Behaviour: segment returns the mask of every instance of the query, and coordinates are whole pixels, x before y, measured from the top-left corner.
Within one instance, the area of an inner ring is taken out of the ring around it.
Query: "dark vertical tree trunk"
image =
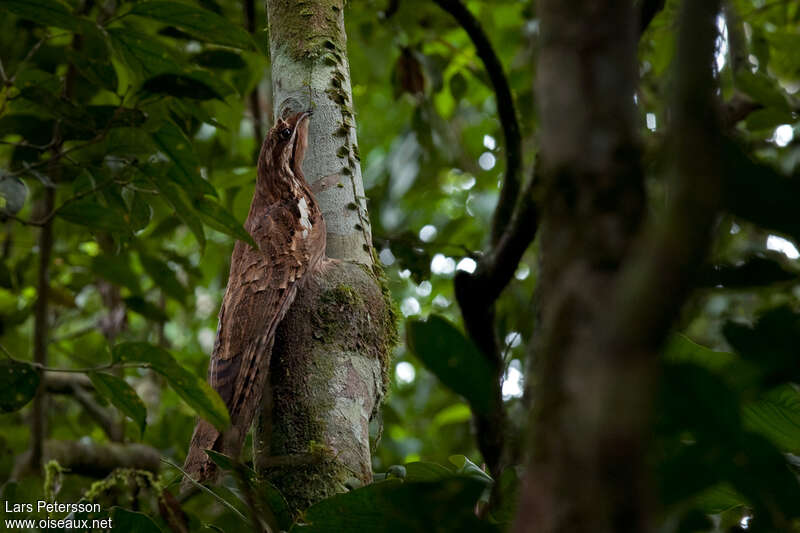
[[[704,258],[719,196],[719,148],[711,74],[717,3],[685,1],[678,49],[672,131],[675,156],[671,185],[672,202],[663,219],[642,225],[645,203],[634,107],[637,23],[631,2],[618,0],[564,2],[544,0],[537,5],[541,20],[541,49],[538,68],[538,99],[541,121],[541,159],[545,193],[542,206],[540,299],[541,305],[540,337],[532,349],[536,380],[531,425],[532,450],[515,531],[524,532],[642,532],[654,530],[654,497],[645,460],[660,346],[691,287],[692,275]]]

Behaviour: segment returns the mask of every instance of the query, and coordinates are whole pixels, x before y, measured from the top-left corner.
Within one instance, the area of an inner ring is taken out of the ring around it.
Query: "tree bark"
[[[681,14],[670,129],[673,164],[669,181],[671,201],[663,217],[641,225],[645,203],[637,143],[633,97],[636,77],[636,23],[631,3],[620,0],[567,2],[544,0],[538,4],[542,35],[538,83],[542,146],[541,157],[546,190],[541,226],[541,336],[531,355],[537,365],[532,430],[532,450],[515,530],[519,532],[645,532],[654,530],[654,502],[645,455],[649,442],[652,395],[656,388],[661,344],[691,289],[697,270],[704,260],[720,200],[721,142],[712,68],[719,2],[684,1]]]
[[[293,509],[300,510],[333,494],[372,481],[368,423],[377,411],[387,386],[389,356],[396,339],[394,314],[379,267],[373,257],[370,228],[361,177],[347,55],[342,0],[310,0],[300,4],[287,0],[267,0],[275,119],[293,111],[313,109],[303,170],[321,206],[327,227],[327,257],[340,260],[300,289],[295,302],[277,331],[270,372],[270,380],[254,441],[256,469],[280,489]]]
[[[536,6],[542,25],[537,85],[541,139],[541,167],[544,190],[540,231],[541,274],[537,285],[541,306],[540,329],[534,351],[534,411],[531,422],[533,447],[515,531],[522,532],[647,532],[650,503],[643,458],[644,427],[653,372],[652,360],[598,346],[603,318],[612,312],[613,289],[619,266],[629,252],[644,211],[645,199],[636,136],[636,117],[633,99],[636,80],[636,45],[639,29],[631,2],[620,0],[541,1]]]

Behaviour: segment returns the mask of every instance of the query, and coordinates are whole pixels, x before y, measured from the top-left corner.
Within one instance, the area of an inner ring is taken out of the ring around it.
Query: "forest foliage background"
[[[241,238],[255,177],[254,157],[272,117],[265,12],[257,5],[250,34],[241,1],[228,0],[166,1],[0,0],[0,207],[4,228],[0,250],[0,478],[4,500],[98,500],[132,531],[169,527],[178,470],[158,463],[160,478],[127,470],[92,486],[94,476],[108,476],[102,465],[73,464],[68,472],[49,466],[46,478],[24,467],[36,450],[33,396],[41,379],[46,388],[46,440],[53,443],[140,443],[180,465],[197,415],[224,422],[227,412],[203,382],[235,238]],[[790,1],[734,0],[719,17],[716,66],[722,99],[741,114],[729,125],[747,157],[743,164],[756,185],[718,222],[712,256],[666,350],[652,456],[665,531],[706,531],[759,523],[784,529],[800,517],[800,402],[797,348],[800,344],[798,222],[787,198],[798,198],[800,76],[800,4]],[[452,281],[457,270],[472,271],[487,240],[508,155],[493,88],[471,39],[453,18],[431,1],[352,0],[345,11],[361,159],[374,242],[400,316],[401,339],[392,362],[391,390],[375,429],[374,471],[412,481],[467,474],[486,484],[472,426],[470,403],[484,393],[486,375],[464,336]],[[665,141],[678,3],[669,0],[640,36],[637,104],[651,210],[658,212],[669,193],[660,175],[670,156]],[[534,1],[467,1],[504,66],[520,122],[524,169],[534,168],[537,121],[534,92],[539,25]],[[505,365],[503,391],[513,457],[521,461],[528,415],[523,393],[528,375],[526,352],[535,330],[536,243],[524,255],[497,305],[495,325]],[[403,505],[419,506],[408,527],[436,524],[443,531],[476,526],[472,511],[477,495],[470,486],[435,504],[421,492],[398,495],[367,512],[363,501],[350,501],[350,514],[369,524],[394,516]],[[228,531],[243,527],[247,507],[233,482],[219,493],[235,510],[204,494],[184,506],[192,528],[211,523]],[[520,471],[512,470],[501,482],[507,504],[479,524],[488,528],[510,523]],[[459,346],[448,367],[423,364],[439,346]],[[322,506],[315,515],[321,531],[335,530],[342,516]],[[47,305],[40,305],[42,247],[49,249]],[[434,315],[426,329],[407,335],[409,321]],[[47,360],[36,362],[37,340],[46,345]],[[41,372],[41,365],[78,372]]]

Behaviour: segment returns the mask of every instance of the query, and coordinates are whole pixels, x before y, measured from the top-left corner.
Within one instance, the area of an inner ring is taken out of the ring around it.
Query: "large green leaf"
[[[121,213],[118,211],[102,205],[93,199],[89,198],[66,203],[59,208],[56,214],[61,218],[75,224],[86,226],[93,230],[117,232],[122,233],[129,233],[131,228],[129,222],[127,213]]]
[[[113,507],[111,513],[113,529],[116,533],[162,533],[162,531],[150,517],[143,513],[127,510],[120,507]]]
[[[146,425],[146,407],[134,389],[123,379],[107,373],[97,372],[90,372],[88,375],[97,392],[108,400],[124,414],[132,419],[137,425],[142,435]]]
[[[135,293],[140,292],[139,276],[132,271],[130,264],[130,259],[128,254],[120,255],[104,254],[100,254],[91,258],[90,267],[93,273],[102,278],[119,286],[126,287]]]
[[[127,26],[123,28],[110,28],[108,32],[114,52],[139,80],[144,79],[165,72],[181,72],[184,62],[167,46],[154,36],[139,32]]]
[[[215,99],[224,100],[223,96],[207,83],[192,76],[181,74],[164,73],[151,78],[147,79],[142,86],[142,90],[152,93],[165,94],[180,98],[187,98],[197,100],[206,100]]]
[[[142,170],[150,182],[166,200],[173,209],[180,220],[183,221],[192,232],[200,245],[201,249],[205,247],[205,235],[201,219],[192,206],[189,196],[184,190],[177,185],[175,180],[169,179],[162,175],[157,166],[153,165],[143,165]]]
[[[168,173],[168,177],[172,179],[192,196],[199,197],[205,194],[217,197],[217,192],[211,184],[200,176],[198,162],[190,141],[174,123],[167,122],[152,136],[155,143],[166,156],[175,163],[175,167]]]
[[[130,310],[135,312],[147,318],[156,322],[161,323],[168,321],[169,317],[167,315],[161,308],[139,296],[132,296],[124,299],[126,307]]]
[[[457,393],[462,395],[476,412],[487,415],[491,410],[495,399],[493,395],[494,391],[491,381],[494,372],[490,364],[474,345],[452,324],[440,316],[432,315],[425,321],[412,320],[407,323],[407,336],[408,346],[439,379],[443,383]]]
[[[303,514],[303,525],[295,524],[291,532],[336,533],[347,531],[367,531],[377,533],[411,533],[415,532],[440,533],[459,531],[480,532],[498,531],[495,527],[478,519],[474,513],[474,507],[484,489],[484,485],[473,479],[462,477],[453,477],[433,482],[403,482],[395,479],[377,483],[326,499],[312,506]]]
[[[724,195],[727,208],[735,215],[748,220],[765,228],[789,235],[800,240],[800,220],[796,215],[796,207],[793,199],[800,196],[800,179],[783,176],[770,166],[756,161],[735,143],[727,143],[725,156],[726,170],[726,184]]]
[[[220,204],[207,198],[199,198],[194,201],[194,206],[197,212],[206,224],[232,237],[243,241],[256,248],[256,245],[249,233],[247,233],[242,224]]]
[[[33,399],[40,382],[40,375],[32,365],[23,362],[6,359],[0,359],[0,412],[6,413],[15,411],[20,409]]]
[[[794,385],[784,385],[765,394],[763,398],[744,405],[742,414],[745,427],[768,438],[783,451],[795,454],[800,454],[800,393]]]
[[[45,26],[52,26],[80,33],[87,30],[91,23],[87,20],[72,14],[69,6],[57,0],[0,0],[0,9],[5,9],[17,16]]]
[[[205,419],[219,429],[223,430],[231,423],[226,406],[218,394],[205,382],[178,364],[167,350],[142,342],[126,342],[114,346],[112,353],[113,361],[123,363],[129,362],[138,363],[146,363],[157,372],[165,377],[170,385],[186,403],[196,411],[198,415]]]
[[[182,3],[166,1],[144,1],[136,4],[131,13],[174,26],[200,40],[243,49],[251,49],[254,45],[249,35],[243,28],[212,12]]]
[[[185,302],[188,295],[188,291],[178,279],[175,273],[165,262],[158,258],[147,253],[140,251],[139,254],[140,261],[144,269],[162,291],[169,296],[180,302]]]

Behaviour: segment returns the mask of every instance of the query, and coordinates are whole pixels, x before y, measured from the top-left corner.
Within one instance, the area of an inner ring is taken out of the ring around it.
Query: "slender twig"
[[[250,520],[231,504],[220,496],[209,489],[194,479],[179,466],[168,459],[163,457],[161,457],[160,461],[176,469],[183,474],[184,478],[197,488],[202,491],[208,494],[230,510],[249,526],[251,526]]]
[[[453,16],[470,37],[484,65],[495,92],[498,113],[506,144],[506,171],[492,225],[492,243],[499,241],[503,232],[511,219],[521,188],[520,178],[522,163],[522,144],[519,124],[510,87],[501,63],[479,21],[460,0],[435,0],[436,4]]]
[[[97,192],[114,183],[121,185],[127,185],[128,181],[121,181],[114,178],[110,178],[95,186],[71,197],[64,201],[58,208],[54,208],[41,218],[37,220],[28,220],[9,214],[2,215],[24,225],[43,227],[53,219],[60,209],[69,204]]]

